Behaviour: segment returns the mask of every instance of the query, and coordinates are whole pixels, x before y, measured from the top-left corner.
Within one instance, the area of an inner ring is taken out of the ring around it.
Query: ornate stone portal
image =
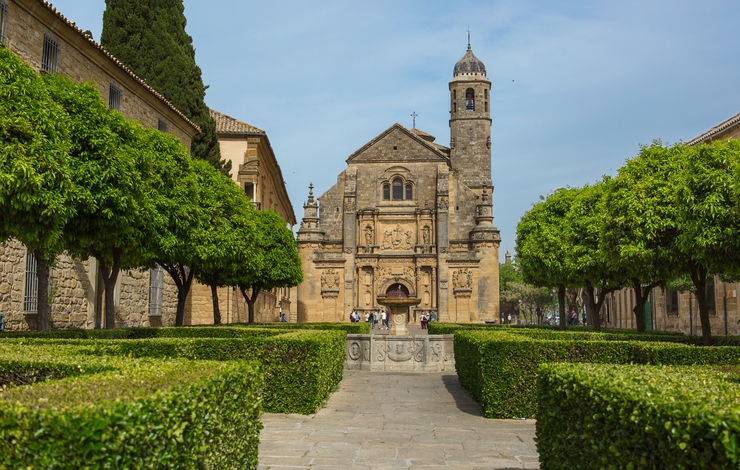
[[[499,320],[499,232],[493,224],[490,134],[491,82],[486,78],[484,66],[469,49],[456,65],[449,85],[450,109],[450,148],[436,143],[434,137],[418,129],[395,124],[350,155],[335,184],[315,199],[311,185],[297,241],[304,272],[304,281],[297,289],[298,322],[346,321],[352,309],[363,315],[383,308],[376,300],[384,295],[390,286],[401,284],[419,303],[410,308],[408,321],[418,323],[420,313],[435,311],[439,322],[489,322]]]

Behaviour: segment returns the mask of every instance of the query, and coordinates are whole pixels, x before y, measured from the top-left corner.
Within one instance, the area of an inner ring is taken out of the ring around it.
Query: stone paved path
[[[531,420],[490,420],[483,417],[479,407],[461,387],[455,373],[388,373],[357,371],[346,371],[339,390],[332,395],[326,407],[311,416],[268,414],[263,415],[264,426],[259,451],[259,469],[412,469],[539,469],[534,437],[536,424]]]

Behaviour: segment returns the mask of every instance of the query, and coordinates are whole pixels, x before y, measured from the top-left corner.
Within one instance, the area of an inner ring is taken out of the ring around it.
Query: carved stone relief
[[[339,287],[340,279],[340,275],[338,271],[334,270],[327,270],[322,273],[321,277],[322,289],[336,289]]]
[[[395,228],[385,230],[384,233],[382,245],[382,249],[387,250],[408,250],[412,248],[413,242],[413,230],[407,229],[400,224],[397,224]]]
[[[469,269],[462,268],[457,270],[453,272],[453,287],[456,289],[471,289],[472,285],[473,272]]]
[[[449,207],[448,198],[447,196],[439,196],[438,198],[437,205],[437,209],[443,211],[447,211]]]

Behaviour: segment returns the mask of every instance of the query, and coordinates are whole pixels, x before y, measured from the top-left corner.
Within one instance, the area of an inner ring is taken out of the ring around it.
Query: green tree
[[[158,264],[171,276],[178,290],[176,314],[176,326],[184,325],[184,311],[193,276],[192,270],[202,238],[200,234],[206,224],[208,206],[203,207],[208,191],[203,187],[201,176],[214,174],[222,176],[207,163],[201,160],[193,160],[186,149],[176,137],[151,129],[145,129],[146,140],[142,145],[153,150],[157,158],[150,163],[154,166],[148,180],[149,194],[153,199],[154,209],[145,228],[147,232],[145,239],[149,247],[147,251],[151,257],[147,264],[151,266]]]
[[[642,147],[639,154],[619,169],[616,177],[608,182],[601,246],[613,267],[624,271],[631,284],[635,294],[635,306],[633,310],[638,331],[645,332],[644,306],[652,290],[675,277],[682,269],[683,259],[675,242],[677,234],[678,201],[676,197],[676,187],[680,166],[676,164],[685,150],[683,146],[665,147],[657,141],[650,145]]]
[[[624,285],[625,277],[619,266],[615,266],[609,263],[608,256],[600,249],[599,242],[603,224],[604,201],[607,186],[607,182],[600,182],[592,186],[586,186],[578,190],[566,215],[564,237],[568,246],[565,258],[566,269],[575,284],[584,286],[587,296],[587,321],[596,331],[600,331],[600,312],[606,296]]]
[[[706,285],[708,277],[716,275],[737,275],[740,271],[740,240],[737,235],[740,229],[740,141],[729,139],[691,147],[683,145],[683,158],[679,160],[681,168],[677,194],[679,211],[676,243],[685,260],[687,271],[694,285],[699,310],[704,345],[711,345],[712,341],[708,307]]]
[[[69,134],[69,120],[63,109],[53,101],[43,80],[26,64],[5,47],[0,46],[0,142],[0,243],[12,237],[23,243],[36,259],[38,282],[38,327],[41,332],[50,329],[49,272],[57,257],[64,249],[62,233],[67,222],[74,214],[74,208],[70,203],[73,190],[69,164],[70,139]]]
[[[120,270],[139,268],[151,258],[146,241],[148,231],[146,224],[151,222],[155,212],[154,201],[150,196],[149,179],[153,170],[154,152],[143,144],[146,140],[146,131],[137,123],[127,120],[118,112],[109,109],[103,101],[97,87],[89,84],[76,85],[60,75],[45,75],[44,77],[53,99],[64,108],[70,120],[72,182],[75,186],[73,203],[75,214],[64,227],[64,246],[72,255],[85,259],[92,255],[97,261],[100,274],[105,287],[105,328],[115,328],[114,289]]]
[[[565,263],[568,247],[564,235],[566,228],[565,218],[578,191],[571,188],[561,188],[552,193],[544,200],[534,205],[521,219],[517,226],[517,235],[516,244],[517,262],[524,281],[535,286],[558,289],[558,300],[560,316],[560,327],[565,328],[567,319],[565,313],[565,288],[571,284],[570,274]]]
[[[183,0],[106,0],[101,37],[101,44],[135,73],[161,94],[200,128],[201,132],[192,139],[191,154],[207,161],[216,168],[228,175],[231,169],[231,162],[221,160],[215,120],[210,116],[209,108],[205,103],[206,88],[203,83],[201,70],[195,62],[195,52],[191,37],[185,32],[186,22]]]
[[[256,230],[255,235],[255,245],[248,262],[244,265],[226,281],[227,285],[237,285],[248,305],[248,322],[254,322],[254,305],[260,292],[276,288],[297,286],[303,279],[301,262],[293,235],[279,215],[273,211],[255,211]]]
[[[206,220],[199,237],[196,277],[200,282],[210,286],[212,295],[214,324],[221,324],[221,318],[218,297],[218,287],[237,284],[231,282],[243,268],[251,263],[257,235],[254,206],[242,190],[229,178],[213,170],[201,169],[201,175],[207,175],[201,186],[207,194],[202,199],[206,204]]]
[[[513,287],[518,283],[522,282],[520,273],[514,262],[500,263],[499,276],[500,308],[500,312],[503,317],[513,313],[518,307],[520,299],[520,293]]]

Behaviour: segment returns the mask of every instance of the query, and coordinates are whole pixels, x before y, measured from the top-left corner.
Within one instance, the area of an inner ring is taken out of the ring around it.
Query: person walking
[[[375,328],[376,318],[376,314],[373,310],[373,312],[371,312],[370,317],[371,329],[373,329]]]
[[[427,321],[428,321],[426,313],[422,313],[422,314],[420,317],[421,329],[427,329]]]
[[[576,311],[574,310],[572,313],[570,321],[570,324],[575,326],[576,325],[578,324],[578,320]]]
[[[436,317],[436,312],[432,311],[430,311],[429,314],[429,321],[432,322],[436,322],[437,318]]]

